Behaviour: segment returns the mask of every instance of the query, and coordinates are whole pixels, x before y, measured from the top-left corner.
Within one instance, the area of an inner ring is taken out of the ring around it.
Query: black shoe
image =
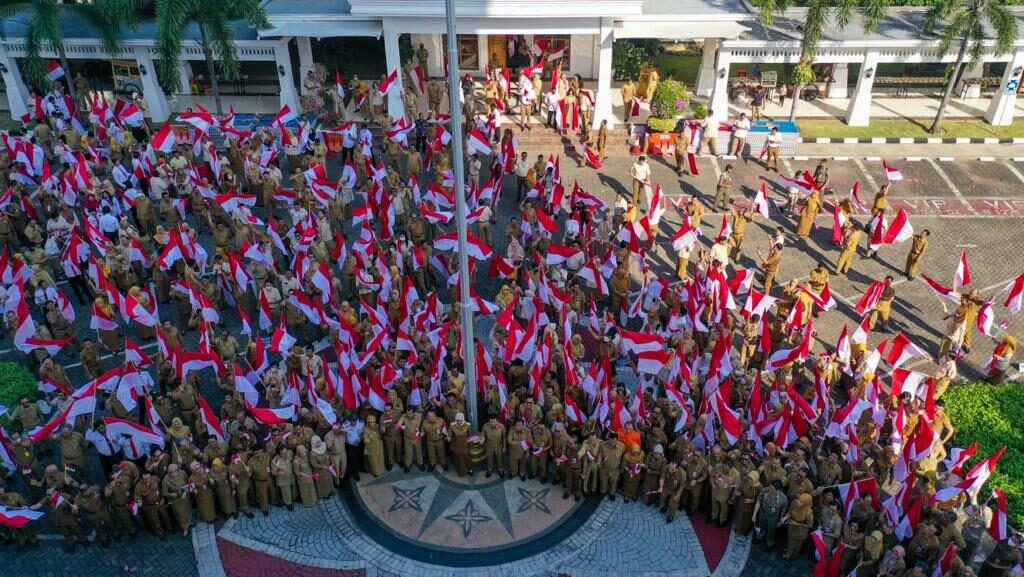
[[[520,475],[520,480],[524,482],[526,481],[526,479],[525,475]]]
[[[106,549],[110,547],[109,539],[104,541],[101,541],[101,548],[102,548]]]
[[[661,512],[663,513],[667,512],[667,506],[662,506],[660,509]]]
[[[76,547],[74,543],[65,546],[68,553],[72,554],[75,553]]]
[[[119,535],[115,535],[114,538],[116,542],[121,543],[123,540],[122,536],[118,534]]]
[[[485,478],[489,478],[488,479],[492,477],[492,473],[491,471],[487,471],[485,477]]]
[[[291,504],[290,504],[286,507],[288,511],[294,511],[294,506]]]
[[[568,499],[569,495],[569,492],[567,491],[563,493],[563,499]]]
[[[17,549],[16,547],[16,552],[20,552],[24,550],[26,547],[26,545],[24,544],[18,544]]]
[[[162,533],[158,535],[157,534],[158,539],[162,541],[166,541],[166,535]]]
[[[576,497],[575,495],[575,501],[577,501],[577,502],[581,500],[581,498],[578,494]]]
[[[500,478],[504,479],[505,477],[506,476],[504,471],[499,471],[499,478]]]
[[[270,515],[270,512],[267,510],[263,510],[262,513],[265,517]]]
[[[673,522],[674,520],[674,518],[669,518],[667,519],[666,520],[666,524],[669,524]]]
[[[412,468],[407,466],[403,468],[405,474],[407,474],[411,471],[409,470]]]
[[[248,519],[252,519],[254,518],[254,514],[250,511],[244,513],[245,515]]]
[[[236,512],[231,515],[232,520],[233,519],[238,519],[238,512]]]
[[[965,355],[969,355],[971,351],[971,348],[967,346],[962,346],[962,350]]]
[[[449,466],[446,464],[443,465],[443,469],[445,472],[449,471]]]
[[[616,501],[616,496],[614,495],[610,495],[609,498],[609,500],[613,502]]]

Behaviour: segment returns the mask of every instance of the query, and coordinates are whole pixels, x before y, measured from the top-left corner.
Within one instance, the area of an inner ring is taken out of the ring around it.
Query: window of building
[[[563,72],[571,69],[571,63],[570,59],[571,55],[570,45],[571,47],[570,35],[534,35],[534,44],[538,44],[538,40],[546,43],[548,54],[552,53],[564,48],[563,55],[561,59]],[[551,69],[550,61],[545,67],[546,71]]]
[[[458,53],[458,68],[461,70],[477,70],[481,68],[479,58],[479,40],[477,35],[464,34],[459,34],[456,38]],[[447,35],[442,35],[442,49],[444,54],[447,55]]]

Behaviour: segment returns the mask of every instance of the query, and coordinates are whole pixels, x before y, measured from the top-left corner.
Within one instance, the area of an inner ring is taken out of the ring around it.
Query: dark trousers
[[[353,476],[358,482],[360,473],[364,471],[363,462],[363,444],[354,445],[347,443],[345,445],[346,450],[347,464],[346,477]]]
[[[547,113],[547,120],[546,125],[553,128],[558,128],[556,120],[556,112],[550,109]]]
[[[95,298],[92,290],[88,283],[85,279],[83,275],[66,277],[79,305],[84,305],[90,302]]]

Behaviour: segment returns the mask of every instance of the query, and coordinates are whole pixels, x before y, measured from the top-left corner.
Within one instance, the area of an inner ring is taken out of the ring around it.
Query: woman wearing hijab
[[[796,558],[813,525],[813,497],[808,493],[802,493],[795,500],[783,520],[788,524],[787,550],[783,557],[788,560]]]
[[[745,477],[741,478],[740,484],[738,489],[739,493],[736,503],[735,530],[739,535],[748,535],[753,527],[753,511],[759,493],[761,489],[760,474],[757,470],[751,470]]]

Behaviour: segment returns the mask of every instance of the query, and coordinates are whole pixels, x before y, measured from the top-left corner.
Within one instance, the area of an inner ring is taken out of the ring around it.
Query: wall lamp
[[[148,72],[146,67],[144,64],[140,64],[139,67],[140,74],[143,76],[146,76]]]
[[[1012,72],[1013,76],[1015,77],[1019,77],[1024,71],[1024,67],[1020,66],[1019,66],[1015,68],[1014,68]]]
[[[1,63],[0,64],[0,73],[6,74],[9,71],[6,65]]]
[[[718,73],[718,77],[724,79],[727,75],[727,71],[725,67],[719,69]]]
[[[864,73],[864,77],[868,79],[872,78],[872,77],[874,73],[874,68],[867,68]]]
[[[286,74],[285,69],[283,65],[278,65],[277,69],[280,75],[280,76],[284,77]]]

